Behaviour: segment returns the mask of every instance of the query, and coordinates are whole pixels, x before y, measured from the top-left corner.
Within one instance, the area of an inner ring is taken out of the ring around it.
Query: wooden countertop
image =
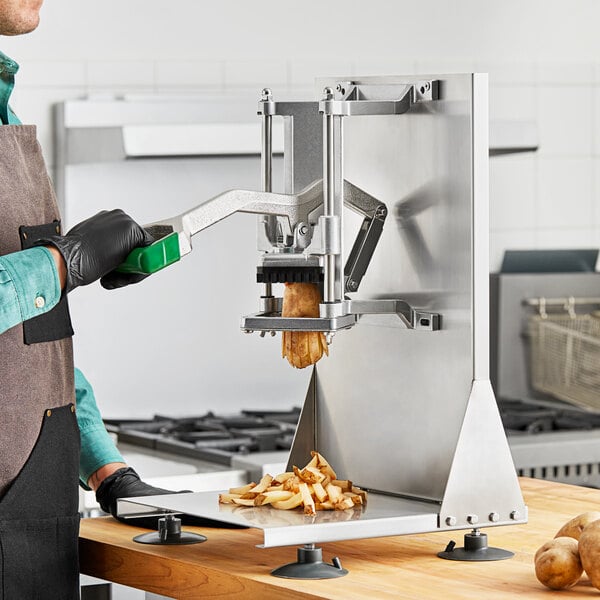
[[[546,589],[536,580],[533,564],[534,552],[573,516],[600,507],[600,490],[523,478],[520,482],[529,511],[529,524],[486,528],[489,545],[513,551],[516,556],[504,561],[466,563],[439,559],[436,555],[453,538],[462,547],[464,531],[443,532],[329,543],[323,544],[323,560],[330,563],[333,556],[338,556],[349,574],[339,579],[302,581],[277,578],[270,575],[271,569],[296,560],[296,547],[261,549],[254,547],[262,542],[262,532],[254,529],[240,530],[184,527],[208,536],[208,542],[189,546],[149,546],[133,542],[132,537],[146,531],[119,523],[110,517],[82,520],[80,535],[80,561],[82,573],[174,598],[254,598],[258,599],[325,598],[385,598],[422,600],[426,598],[505,600],[518,596],[536,599],[598,597],[599,593],[584,576],[574,588],[557,592]]]

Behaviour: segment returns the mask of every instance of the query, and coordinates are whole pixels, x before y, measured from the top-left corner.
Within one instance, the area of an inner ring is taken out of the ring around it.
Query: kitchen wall
[[[52,163],[51,106],[54,102],[87,94],[104,95],[135,93],[185,94],[194,93],[247,95],[252,107],[261,87],[270,85],[275,93],[311,96],[314,76],[427,72],[485,71],[490,73],[490,117],[537,121],[541,145],[538,154],[494,158],[491,162],[491,270],[498,269],[504,248],[586,247],[600,242],[600,93],[600,4],[594,0],[577,0],[567,3],[556,0],[485,2],[479,0],[412,2],[394,0],[305,2],[282,1],[266,7],[241,0],[223,0],[218,3],[178,0],[168,3],[157,0],[106,0],[99,2],[48,0],[43,8],[40,28],[30,35],[0,40],[0,48],[22,64],[12,105],[25,122],[37,122],[48,161]]]

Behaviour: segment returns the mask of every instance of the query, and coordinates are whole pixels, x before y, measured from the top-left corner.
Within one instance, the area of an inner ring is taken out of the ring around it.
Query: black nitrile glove
[[[129,525],[151,529],[158,529],[158,516],[124,518],[117,516],[116,511],[117,499],[131,497],[169,494],[190,492],[186,490],[176,492],[154,487],[143,482],[133,468],[127,467],[118,470],[104,479],[96,492],[96,499],[103,510],[122,522]],[[225,523],[206,518],[183,514],[177,514],[184,525],[230,528],[245,528],[244,526]]]
[[[37,241],[36,245],[54,245],[61,254],[66,264],[67,278],[65,291],[69,292],[79,286],[89,284],[101,278],[101,285],[109,289],[135,283],[146,277],[146,275],[119,273],[113,272],[125,259],[134,248],[149,245],[153,240],[149,233],[120,209],[108,211],[102,211],[75,226],[64,236],[51,236]]]
[[[122,498],[180,493],[175,491],[154,487],[142,481],[136,471],[130,467],[124,467],[116,471],[104,479],[96,492],[96,499],[103,511],[108,513],[117,518],[116,510],[117,506],[117,499]]]

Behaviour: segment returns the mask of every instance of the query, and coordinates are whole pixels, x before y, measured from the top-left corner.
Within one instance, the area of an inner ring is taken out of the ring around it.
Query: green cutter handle
[[[180,260],[179,239],[179,233],[173,232],[157,240],[148,246],[134,249],[117,269],[117,271],[126,273],[147,274],[152,274]]]

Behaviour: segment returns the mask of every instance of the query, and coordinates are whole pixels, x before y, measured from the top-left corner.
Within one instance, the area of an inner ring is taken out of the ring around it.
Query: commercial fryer
[[[263,124],[262,191],[232,190],[212,199],[180,217],[157,223],[176,231],[181,255],[190,250],[193,234],[237,211],[259,213],[257,278],[262,288],[259,312],[241,318],[241,330],[263,334],[291,330],[324,331],[331,343],[329,356],[315,364],[287,466],[306,464],[314,448],[326,457],[340,476],[370,491],[368,501],[361,510],[322,512],[310,517],[295,511],[219,505],[216,493],[182,494],[119,500],[119,512],[126,517],[153,511],[188,513],[263,529],[265,547],[446,530],[478,528],[527,522],[527,513],[489,379],[488,236],[488,91],[484,73],[435,76],[333,78],[316,82],[322,100],[313,102],[279,102],[265,89],[258,107]],[[317,281],[323,289],[319,318],[295,319],[281,317],[281,298],[276,297],[277,285],[285,281]],[[270,166],[272,120],[282,118],[284,123],[284,193],[274,193]]]

